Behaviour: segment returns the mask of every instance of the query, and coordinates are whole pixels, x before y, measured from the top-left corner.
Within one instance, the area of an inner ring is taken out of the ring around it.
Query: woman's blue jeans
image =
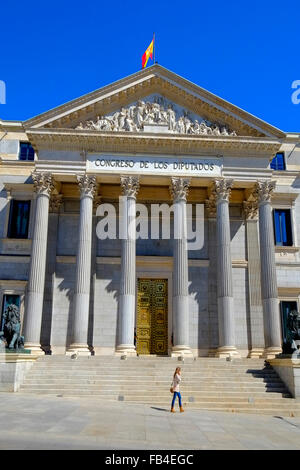
[[[180,392],[174,392],[172,403],[172,407],[173,409],[175,402],[177,396],[179,401],[179,406],[182,407],[181,395]]]

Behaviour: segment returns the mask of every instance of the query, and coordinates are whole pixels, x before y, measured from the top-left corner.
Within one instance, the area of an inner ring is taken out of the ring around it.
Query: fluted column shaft
[[[248,275],[249,305],[249,332],[248,336],[249,340],[249,357],[253,358],[257,357],[261,357],[264,351],[264,336],[263,315],[263,311],[261,293],[261,275],[260,258],[258,226],[258,209],[257,202],[251,196],[250,200],[243,202],[245,220],[248,267]]]
[[[173,199],[174,207],[174,237],[173,260],[173,346],[172,355],[192,355],[189,344],[189,308],[188,285],[188,258],[187,235],[187,225],[186,202],[189,184],[189,179],[179,178],[174,177],[171,181],[170,191]]]
[[[275,186],[274,182],[263,181],[257,183],[256,192],[258,197],[259,217],[260,252],[261,258],[261,289],[264,317],[265,350],[264,357],[272,357],[281,352],[281,332],[276,271],[273,223],[271,201],[271,194]]]
[[[33,233],[31,254],[28,285],[26,307],[24,331],[25,347],[37,353],[42,353],[40,342],[44,292],[46,264],[48,227],[49,207],[49,200],[53,187],[52,176],[48,173],[33,173],[32,176],[34,183],[34,189],[36,193],[35,218]]]
[[[229,201],[233,180],[215,180],[215,189],[217,212],[216,234],[217,248],[217,285],[218,307],[219,337],[219,346],[217,354],[218,357],[237,355],[235,344],[235,330],[234,307],[233,290],[232,269],[231,246],[230,228],[229,205]]]
[[[128,176],[121,176],[121,185],[123,197],[122,200],[122,214],[123,220],[121,221],[123,234],[121,253],[121,273],[119,303],[119,340],[117,348],[117,352],[135,355],[136,351],[134,343],[135,310],[136,304],[136,211],[136,198],[139,188],[139,182],[138,177]]]
[[[74,294],[73,340],[69,348],[70,353],[75,350],[80,354],[85,355],[91,354],[87,343],[89,318],[90,296],[91,274],[91,260],[92,236],[93,199],[96,187],[96,177],[85,175],[77,178],[80,190],[80,207],[79,230],[79,236],[77,249],[76,266],[76,272]]]

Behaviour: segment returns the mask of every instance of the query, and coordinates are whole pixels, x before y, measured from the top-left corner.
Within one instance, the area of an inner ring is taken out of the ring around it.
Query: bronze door
[[[168,279],[138,279],[137,326],[136,330],[137,342],[136,346],[138,354],[147,354],[168,355]]]

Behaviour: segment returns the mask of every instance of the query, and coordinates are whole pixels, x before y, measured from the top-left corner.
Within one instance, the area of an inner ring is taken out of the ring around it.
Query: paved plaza
[[[71,449],[102,449],[106,450],[143,449],[163,450],[168,449],[198,449],[209,450],[226,449],[235,450],[248,449],[257,450],[300,449],[300,418],[216,412],[188,409],[183,413],[170,414],[169,409],[146,405],[138,405],[81,398],[69,398],[7,393],[1,393],[0,423],[1,421],[0,450],[9,449]]]

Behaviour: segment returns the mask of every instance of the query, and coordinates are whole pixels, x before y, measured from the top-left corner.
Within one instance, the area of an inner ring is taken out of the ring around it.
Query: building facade
[[[287,335],[286,319],[290,310],[298,310],[300,290],[300,261],[297,235],[300,228],[300,135],[285,133],[156,64],[135,74],[24,122],[0,121],[0,314],[12,302],[20,309],[25,346],[33,352],[60,354],[139,354],[213,356],[272,357],[281,351]],[[130,235],[136,210],[139,217],[140,238],[119,236],[121,229]],[[110,210],[116,214],[115,225],[112,217],[110,226],[116,237],[99,235],[99,230],[104,228]],[[189,223],[200,246],[190,244],[187,235],[176,237],[174,221],[183,235]],[[170,237],[164,236],[153,222],[162,223],[170,216]]]

